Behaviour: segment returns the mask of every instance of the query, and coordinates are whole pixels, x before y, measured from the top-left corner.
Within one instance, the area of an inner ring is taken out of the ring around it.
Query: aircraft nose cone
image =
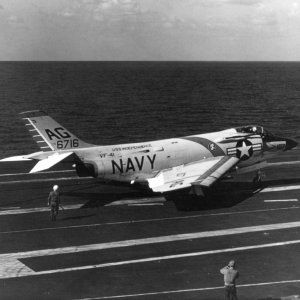
[[[286,139],[286,145],[285,150],[290,150],[296,147],[298,144],[297,142],[291,139]]]

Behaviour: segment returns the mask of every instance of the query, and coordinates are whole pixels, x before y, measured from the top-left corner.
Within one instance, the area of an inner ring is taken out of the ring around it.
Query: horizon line
[[[213,63],[266,63],[299,63],[300,61],[300,60],[0,60],[0,63],[15,62],[29,62],[27,63],[34,62],[103,62],[110,62],[108,63],[117,62],[160,62],[188,62]]]

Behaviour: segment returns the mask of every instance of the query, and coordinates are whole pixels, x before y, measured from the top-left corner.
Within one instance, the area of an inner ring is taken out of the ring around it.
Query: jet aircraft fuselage
[[[45,170],[68,157],[72,159],[77,172],[79,176],[91,176],[102,179],[132,183],[141,183],[148,184],[153,191],[160,192],[167,192],[179,189],[198,187],[208,187],[228,173],[235,172],[248,172],[257,170],[265,167],[266,160],[279,153],[293,148],[298,144],[294,141],[289,139],[277,137],[273,135],[260,126],[252,125],[228,129],[216,132],[147,142],[105,146],[98,146],[85,143],[44,113],[39,111],[23,113],[26,126],[40,147],[42,151],[28,155],[8,158],[1,161],[31,159],[38,161],[31,173]]]
[[[249,133],[238,132],[239,129],[233,128],[217,132],[163,140],[140,143],[115,145],[111,146],[98,146],[91,148],[79,149],[74,151],[86,166],[93,172],[94,177],[96,177],[119,181],[136,182],[144,181],[163,169],[168,169],[218,156],[226,156],[238,157],[240,160],[236,167],[240,169],[251,166],[270,158],[289,148],[292,141],[282,138],[277,138],[274,140],[264,141],[261,135],[257,134],[248,137]],[[239,133],[239,139],[235,141],[234,137]]]

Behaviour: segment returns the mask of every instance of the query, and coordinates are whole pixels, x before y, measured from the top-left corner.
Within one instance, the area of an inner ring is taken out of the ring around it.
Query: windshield
[[[275,136],[270,132],[265,130],[263,136],[264,137],[266,141],[274,140],[275,138]]]

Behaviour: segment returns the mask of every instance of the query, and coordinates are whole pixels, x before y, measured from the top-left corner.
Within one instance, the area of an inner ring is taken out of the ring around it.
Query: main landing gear
[[[262,178],[264,177],[262,172],[260,171],[262,170],[258,170],[254,178],[253,179],[252,184],[254,189],[257,189],[262,187]]]

